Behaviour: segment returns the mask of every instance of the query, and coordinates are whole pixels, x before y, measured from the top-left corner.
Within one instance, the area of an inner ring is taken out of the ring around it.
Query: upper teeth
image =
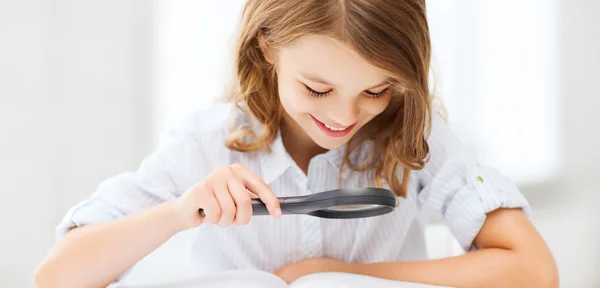
[[[342,131],[348,128],[348,126],[342,127],[333,127],[326,124],[325,125],[326,127],[331,130],[336,131]]]

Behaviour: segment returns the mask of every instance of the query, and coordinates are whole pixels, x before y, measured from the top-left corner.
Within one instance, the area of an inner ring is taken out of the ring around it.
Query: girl
[[[249,0],[244,10],[236,53],[237,86],[228,103],[198,114],[167,136],[157,151],[146,158],[135,173],[125,173],[103,182],[93,196],[70,210],[56,231],[62,239],[38,268],[35,280],[40,287],[99,287],[115,281],[133,265],[179,231],[196,227],[197,237],[190,255],[198,263],[211,263],[203,269],[220,270],[246,268],[272,271],[288,282],[306,274],[324,271],[350,272],[395,280],[464,287],[556,287],[558,283],[556,266],[547,246],[528,219],[530,207],[515,185],[492,169],[480,165],[452,134],[433,106],[429,89],[430,41],[424,0]],[[281,216],[277,196],[295,196],[343,187],[363,187],[367,186],[389,187],[398,197],[399,204],[395,212],[379,217],[344,220],[321,219],[308,216]],[[427,260],[423,224],[418,220],[421,211],[445,222],[468,254],[447,259]],[[272,217],[251,217],[250,197],[259,197],[267,206]],[[204,219],[197,211],[201,208],[207,213]]]

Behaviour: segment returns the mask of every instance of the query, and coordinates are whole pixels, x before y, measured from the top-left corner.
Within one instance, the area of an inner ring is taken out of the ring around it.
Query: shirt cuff
[[[69,210],[55,230],[56,240],[60,241],[69,230],[73,228],[89,224],[103,222],[115,219],[124,215],[117,211],[109,204],[109,203],[102,199],[94,196],[93,198],[81,202]],[[129,269],[113,282],[117,283],[126,277],[130,273],[132,269]]]
[[[529,218],[532,212],[528,202],[513,182],[505,178],[495,170],[491,168],[476,166],[469,170],[466,179],[466,185],[459,188],[448,204],[444,217],[444,221],[465,251],[476,249],[472,244],[475,238],[483,226],[488,213],[500,208],[521,208]]]
[[[109,221],[123,216],[121,212],[115,211],[113,207],[103,199],[94,196],[93,198],[83,201],[70,209],[56,228],[55,230],[56,240],[59,241],[64,235],[67,232],[71,229],[76,227],[94,223]]]
[[[515,183],[492,168],[481,166],[473,155],[463,150],[464,153],[455,153],[455,156],[445,162],[441,168],[434,176],[430,183],[422,190],[419,196],[426,210],[437,220],[443,220],[465,251],[476,249],[473,245],[473,241],[481,229],[486,219],[488,213],[500,208],[520,208],[531,218],[531,209],[527,200],[521,193]]]

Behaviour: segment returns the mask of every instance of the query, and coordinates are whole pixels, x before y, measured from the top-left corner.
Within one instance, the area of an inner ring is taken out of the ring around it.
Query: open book
[[[238,287],[251,288],[324,288],[341,287],[348,288],[371,287],[410,288],[425,288],[442,287],[429,285],[405,282],[387,280],[373,277],[355,274],[336,272],[327,272],[310,274],[299,278],[290,284],[286,284],[282,279],[271,273],[259,270],[232,270],[212,273],[185,280],[156,284],[142,284],[138,285],[124,284],[112,284],[109,288],[201,288],[209,287],[230,288]]]

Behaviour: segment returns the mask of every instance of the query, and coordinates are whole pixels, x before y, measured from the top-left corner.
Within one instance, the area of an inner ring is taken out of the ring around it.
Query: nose
[[[354,98],[350,99],[336,99],[331,105],[329,111],[329,118],[335,121],[334,125],[339,126],[349,126],[357,122],[360,111],[359,103],[358,99]]]

